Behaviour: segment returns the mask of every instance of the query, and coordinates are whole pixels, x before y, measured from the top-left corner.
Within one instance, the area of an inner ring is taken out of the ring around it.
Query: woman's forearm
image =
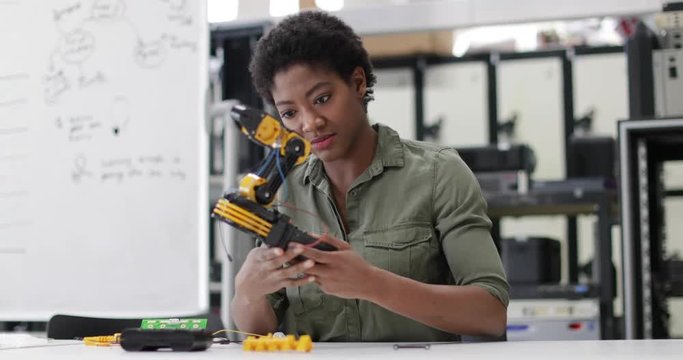
[[[432,327],[454,334],[478,336],[500,336],[505,332],[507,316],[505,306],[495,297],[482,288],[475,285],[465,286],[441,285],[426,284],[377,268],[373,272],[372,279],[377,284],[383,284],[374,288],[367,299],[389,310],[420,322]]]
[[[275,332],[277,329],[277,317],[270,303],[265,296],[258,299],[248,299],[236,293],[232,300],[230,309],[232,317],[239,330],[262,335]]]

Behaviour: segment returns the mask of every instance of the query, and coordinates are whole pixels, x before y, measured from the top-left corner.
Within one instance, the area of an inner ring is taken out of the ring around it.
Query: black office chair
[[[115,333],[119,333],[128,328],[139,328],[141,324],[142,319],[127,319],[97,318],[58,314],[53,316],[49,321],[47,325],[47,338],[56,339],[79,339],[89,336],[100,336],[111,335]],[[213,332],[224,329],[221,319],[217,314],[210,313],[189,317],[177,317],[180,318],[208,318],[206,331]],[[165,317],[156,317],[160,319]]]

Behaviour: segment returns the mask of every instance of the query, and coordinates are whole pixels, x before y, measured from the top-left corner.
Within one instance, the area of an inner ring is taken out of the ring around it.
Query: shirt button
[[[357,197],[358,191],[359,190],[352,190],[350,193],[351,195],[355,197],[356,195]]]

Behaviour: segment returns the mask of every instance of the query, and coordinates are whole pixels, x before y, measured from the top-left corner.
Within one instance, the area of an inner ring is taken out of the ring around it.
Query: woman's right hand
[[[251,250],[235,278],[235,295],[242,297],[247,301],[260,299],[283,288],[303,285],[315,280],[313,276],[305,275],[305,271],[315,265],[314,261],[309,259],[299,262],[292,261],[303,252],[302,246],[293,246],[284,251],[278,247],[270,248],[263,246]],[[304,274],[303,277],[297,277],[298,274]],[[290,262],[290,266],[282,267]]]

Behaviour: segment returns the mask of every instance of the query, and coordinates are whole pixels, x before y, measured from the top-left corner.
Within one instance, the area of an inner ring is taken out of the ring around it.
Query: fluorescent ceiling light
[[[238,16],[238,0],[208,0],[207,6],[208,16],[208,21],[211,23],[226,22],[235,20]]]
[[[344,0],[315,0],[315,3],[317,7],[323,10],[330,11],[337,11],[341,10],[344,6]]]
[[[299,11],[299,0],[270,0],[270,16],[275,17],[281,17],[296,13]]]

